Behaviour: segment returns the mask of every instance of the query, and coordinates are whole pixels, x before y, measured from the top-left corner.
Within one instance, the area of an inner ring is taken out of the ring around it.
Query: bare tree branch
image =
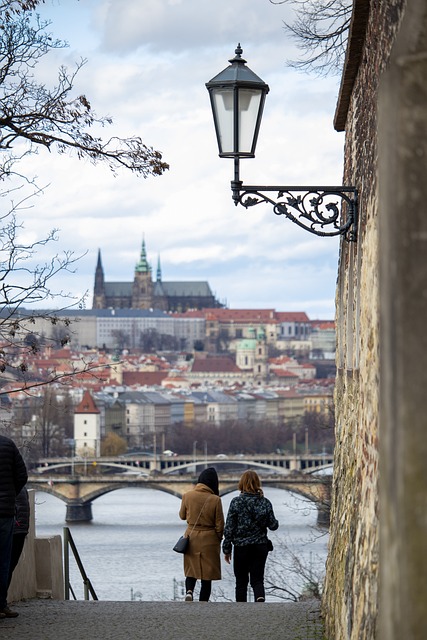
[[[122,139],[114,136],[105,140],[89,132],[92,127],[102,128],[113,123],[109,116],[97,116],[87,97],[83,95],[72,97],[71,93],[76,76],[85,64],[85,60],[76,63],[75,69],[70,71],[65,67],[59,68],[57,85],[50,89],[35,79],[35,69],[39,61],[52,50],[65,47],[66,43],[53,38],[46,30],[50,23],[33,17],[27,11],[13,15],[0,5],[0,19],[2,23],[0,35],[0,149],[8,153],[19,141],[28,143],[32,152],[39,146],[51,150],[55,149],[60,153],[75,152],[78,158],[88,158],[92,163],[105,162],[114,173],[120,166],[142,176],[161,175],[169,166],[163,161],[161,153],[145,145],[139,136]],[[0,167],[0,178],[9,175],[11,159],[6,153]],[[29,3],[17,3],[23,6]]]
[[[286,31],[302,53],[302,58],[297,60],[288,60],[287,64],[291,67],[304,72],[311,72],[323,76],[340,74],[343,66],[352,12],[353,0],[269,0],[271,4],[287,4],[293,7],[296,15],[293,23],[284,22],[284,27]]]

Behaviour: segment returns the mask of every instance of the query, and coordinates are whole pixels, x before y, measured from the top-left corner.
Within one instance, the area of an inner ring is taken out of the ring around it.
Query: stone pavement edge
[[[162,602],[64,601],[33,599],[12,604],[14,610],[19,611],[19,618],[0,619],[0,640],[137,640],[187,640],[191,638],[205,640],[324,640],[319,601],[314,599],[295,603],[267,603],[263,604],[247,603]]]

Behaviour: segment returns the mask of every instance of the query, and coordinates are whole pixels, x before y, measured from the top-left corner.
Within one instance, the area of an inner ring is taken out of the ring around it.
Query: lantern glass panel
[[[252,155],[254,152],[254,145],[256,141],[255,137],[262,94],[260,90],[253,89],[239,88],[238,93],[239,125],[239,147],[238,149],[239,153]]]
[[[234,137],[233,116],[234,112],[233,107],[233,100],[234,92],[232,88],[222,88],[212,91],[212,103],[214,111],[214,115],[217,126],[217,131],[219,150],[221,154],[230,154],[234,152]]]

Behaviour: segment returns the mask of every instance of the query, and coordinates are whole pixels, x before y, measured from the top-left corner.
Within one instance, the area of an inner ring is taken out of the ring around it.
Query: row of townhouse
[[[287,389],[225,392],[211,389],[192,391],[171,392],[160,390],[130,391],[124,388],[116,388],[93,394],[93,400],[100,413],[100,433],[102,437],[112,432],[126,440],[128,449],[143,449],[153,445],[157,448],[165,449],[165,435],[171,425],[179,423],[189,426],[199,423],[207,423],[213,426],[236,421],[252,423],[263,422],[278,424],[297,418],[308,411],[329,411],[333,403],[333,390],[330,385],[322,389],[288,390]],[[78,416],[80,403],[76,409]]]
[[[22,330],[26,333],[31,332],[36,336],[57,341],[68,339],[74,350],[84,347],[105,349],[141,349],[148,344],[153,344],[159,349],[192,350],[196,343],[203,343],[205,350],[214,353],[226,351],[235,352],[241,340],[253,338],[254,331],[262,331],[267,345],[282,349],[293,349],[306,352],[313,350],[318,354],[331,354],[335,349],[334,322],[311,321],[305,312],[282,312],[271,309],[227,309],[219,308],[197,310],[174,314],[156,309],[94,309],[40,310],[36,313],[23,309],[18,312],[23,319]],[[52,323],[52,317],[58,320]]]

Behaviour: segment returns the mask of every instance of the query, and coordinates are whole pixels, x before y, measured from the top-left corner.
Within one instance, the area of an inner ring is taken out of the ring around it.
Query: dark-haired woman
[[[254,593],[255,602],[265,602],[264,571],[269,549],[269,542],[267,536],[267,529],[277,530],[279,523],[275,517],[271,502],[264,497],[259,476],[255,471],[249,470],[244,472],[240,479],[238,487],[241,493],[231,501],[227,516],[224,533],[223,550],[226,562],[230,564],[232,553],[232,547],[234,547],[233,567],[236,580],[235,594],[237,602],[247,602],[247,590],[249,581]]]
[[[184,567],[186,596],[185,601],[192,601],[197,580],[201,579],[201,587],[198,601],[208,601],[211,594],[211,580],[221,580],[220,545],[224,528],[224,519],[222,505],[219,495],[219,483],[216,470],[211,466],[200,474],[196,488],[183,494],[179,515],[182,520],[186,520],[188,525],[185,533],[190,539],[188,551],[184,555]]]

